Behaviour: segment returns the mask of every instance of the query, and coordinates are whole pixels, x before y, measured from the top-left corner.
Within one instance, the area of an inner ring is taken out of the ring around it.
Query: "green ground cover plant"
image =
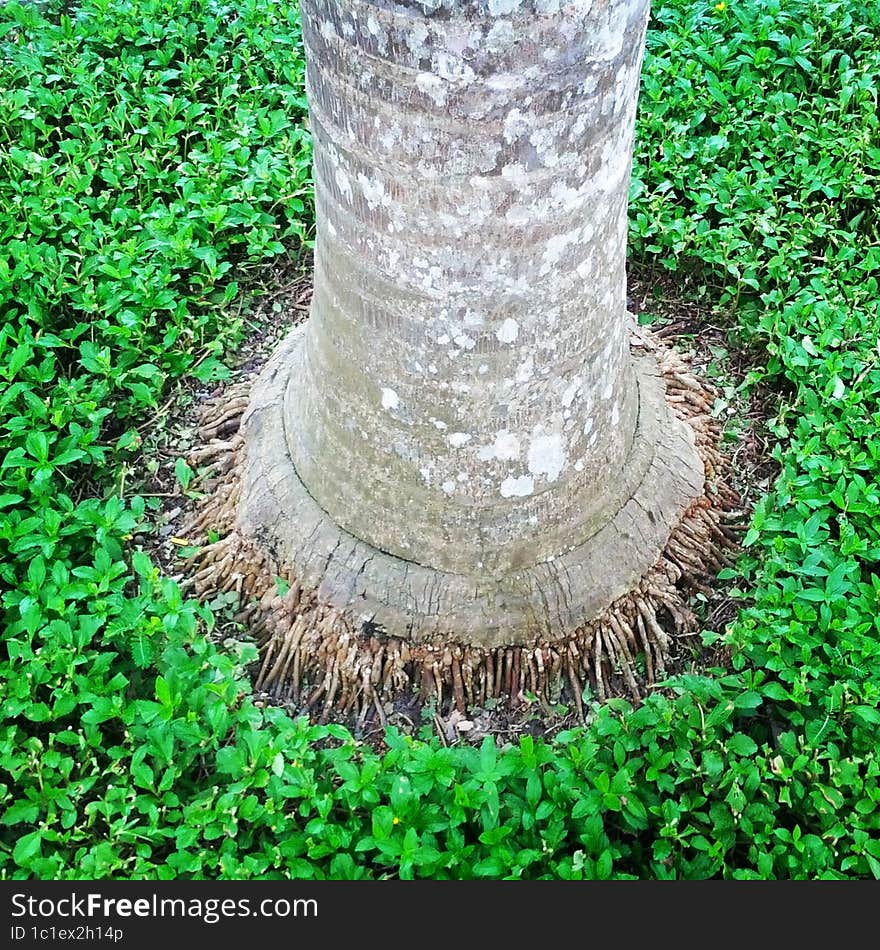
[[[684,274],[727,314],[731,344],[758,354],[748,380],[778,394],[771,424],[778,475],[756,508],[733,580],[742,608],[729,630],[702,634],[732,651],[731,667],[678,677],[636,708],[618,699],[593,709],[587,726],[516,746],[449,747],[389,730],[384,755],[336,725],[317,725],[253,703],[244,671],[254,651],[214,645],[211,612],[185,596],[132,542],[150,507],[126,488],[124,474],[141,443],[138,428],[181,375],[217,379],[240,333],[227,316],[242,276],[287,249],[297,254],[310,235],[309,146],[297,6],[248,0],[50,0],[38,7],[9,2],[0,11],[0,585],[3,648],[0,652],[0,875],[9,878],[487,877],[492,878],[880,878],[880,372],[878,282],[880,8],[854,0],[733,0],[725,4],[657,0],[648,34],[631,209],[631,257],[643,268]]]

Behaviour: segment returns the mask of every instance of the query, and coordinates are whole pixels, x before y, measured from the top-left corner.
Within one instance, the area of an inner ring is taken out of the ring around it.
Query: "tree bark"
[[[406,3],[302,0],[317,210],[314,301],[305,329],[281,346],[257,386],[245,423],[247,457],[238,523],[360,623],[414,640],[448,637],[487,647],[565,633],[601,612],[653,565],[689,503],[703,492],[703,472],[689,429],[671,415],[653,362],[631,355],[632,316],[626,312],[626,229],[634,120],[649,0],[503,0]]]

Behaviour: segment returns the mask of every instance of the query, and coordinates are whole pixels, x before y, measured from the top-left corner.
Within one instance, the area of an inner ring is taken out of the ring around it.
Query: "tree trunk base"
[[[713,394],[708,384],[691,374],[680,356],[640,330],[632,345],[639,382],[639,420],[621,506],[591,538],[550,561],[495,579],[448,574],[384,553],[343,531],[314,501],[298,477],[285,448],[282,407],[288,368],[302,336],[295,330],[274,353],[252,385],[233,386],[205,410],[199,434],[204,443],[189,459],[203,470],[205,497],[193,512],[186,535],[203,539],[210,529],[221,536],[185,562],[191,584],[200,598],[233,589],[240,595],[241,617],[261,645],[262,662],[255,688],[302,709],[384,719],[383,704],[409,689],[464,710],[496,696],[535,697],[554,703],[565,690],[581,713],[582,692],[588,684],[601,702],[615,689],[638,699],[645,688],[664,674],[673,638],[698,626],[687,599],[735,556],[738,533],[729,522],[740,500],[724,479],[724,460],[717,448],[721,428],[711,415]]]

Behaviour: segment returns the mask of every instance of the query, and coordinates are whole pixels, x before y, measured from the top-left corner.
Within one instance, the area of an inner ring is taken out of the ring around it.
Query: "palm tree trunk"
[[[317,225],[313,306],[306,327],[277,352],[249,411],[249,447],[239,524],[268,543],[328,600],[370,627],[417,641],[444,638],[488,647],[563,633],[599,614],[654,564],[685,509],[703,490],[703,472],[689,428],[671,415],[652,359],[631,355],[632,317],[626,311],[625,247],[633,130],[649,0],[586,0],[561,7],[557,0],[421,3],[304,0],[302,7],[314,156]]]

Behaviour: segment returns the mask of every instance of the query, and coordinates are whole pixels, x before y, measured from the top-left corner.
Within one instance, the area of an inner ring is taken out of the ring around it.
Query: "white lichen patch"
[[[478,452],[478,456],[481,461],[495,461],[508,462],[516,460],[521,454],[521,444],[519,438],[513,433],[506,429],[498,431],[492,444],[482,446]]]
[[[452,480],[447,480],[442,483],[441,487],[444,493],[450,495],[454,493],[456,486],[455,482]]]
[[[442,106],[446,105],[447,99],[447,94],[446,87],[442,79],[435,75],[423,72],[416,77],[416,87],[430,97],[437,106]]]
[[[559,160],[557,152],[557,138],[550,129],[543,128],[533,130],[528,141],[535,147],[538,156],[543,165],[547,167],[555,167]]]
[[[444,23],[445,46],[448,51],[467,58],[466,54],[469,48],[477,44],[479,40],[479,34],[473,32],[468,23],[453,19]]]
[[[359,173],[357,179],[363,195],[368,207],[372,210],[379,206],[388,202],[385,190],[384,185],[381,181],[368,178],[363,173]]]
[[[408,47],[416,54],[424,55],[426,48],[425,42],[429,36],[429,31],[425,23],[414,19],[413,23],[408,29],[404,36],[405,41]]]
[[[393,411],[399,407],[399,402],[400,402],[398,394],[392,388],[383,387],[381,391],[381,404],[383,409]]]
[[[561,398],[562,404],[565,408],[570,407],[581,385],[580,380],[576,379],[565,389]]]
[[[485,81],[487,88],[494,91],[509,92],[517,89],[522,85],[522,81],[520,77],[517,73],[508,72],[504,73],[497,73],[488,77]]]
[[[468,335],[463,333],[456,336],[453,341],[457,347],[467,350],[473,349],[476,345],[476,340]]]
[[[518,187],[522,187],[526,186],[529,177],[527,168],[520,163],[509,163],[504,165],[501,171],[501,177],[506,181]]]
[[[544,476],[551,482],[556,481],[566,465],[567,459],[561,433],[535,434],[530,443],[527,456],[528,470],[535,476]]]
[[[534,358],[529,354],[524,361],[517,367],[515,378],[516,382],[521,384],[526,383],[531,379],[534,373]]]
[[[399,131],[397,126],[391,126],[378,137],[379,142],[386,151],[391,151],[396,147],[400,139]]]
[[[586,257],[576,266],[575,271],[578,276],[582,281],[587,282],[594,280],[598,269],[595,256],[589,252]]]
[[[335,175],[336,184],[341,196],[350,202],[352,198],[352,189],[351,182],[346,172],[340,168],[336,168]]]
[[[492,448],[494,457],[501,461],[511,461],[517,459],[521,451],[521,447],[520,442],[517,436],[506,429],[502,429],[497,432]]]
[[[508,317],[501,324],[496,332],[496,336],[499,342],[507,344],[515,342],[519,333],[519,325],[515,319]]]
[[[505,213],[505,218],[508,223],[515,226],[524,226],[534,219],[534,210],[529,206],[525,204],[514,204]]]
[[[498,52],[511,45],[516,41],[516,34],[510,21],[505,19],[499,19],[486,34],[485,39],[485,48],[490,52]]]
[[[433,64],[437,74],[444,80],[455,80],[463,82],[471,82],[475,77],[474,71],[462,58],[445,51],[439,51],[435,53]]]
[[[578,228],[566,233],[552,235],[547,242],[542,256],[543,262],[540,273],[545,276],[557,265],[562,256],[569,247],[578,243],[581,239],[581,229]]]
[[[599,170],[592,180],[593,186],[600,191],[608,193],[615,191],[623,180],[630,166],[630,153],[625,149],[626,142],[618,139],[614,139],[605,143]]]
[[[454,448],[461,448],[468,444],[471,440],[473,436],[469,433],[461,432],[453,432],[448,435],[447,440]]]
[[[549,181],[543,184],[537,207],[542,217],[548,217],[559,211],[566,211],[583,210],[585,203],[585,199],[591,197],[589,182],[584,183],[584,179],[587,173],[587,168],[574,167],[567,176],[560,176],[554,181]],[[569,178],[573,181],[574,185],[568,183]]]
[[[488,10],[490,15],[494,17],[502,17],[510,14],[517,10],[519,4],[519,0],[488,0]]]
[[[530,125],[530,117],[518,108],[514,107],[509,112],[505,118],[503,132],[505,140],[509,143],[512,143],[529,131]]]
[[[532,494],[534,487],[534,480],[530,475],[517,476],[519,477],[509,476],[500,484],[500,493],[504,498],[519,497],[524,497]]]

